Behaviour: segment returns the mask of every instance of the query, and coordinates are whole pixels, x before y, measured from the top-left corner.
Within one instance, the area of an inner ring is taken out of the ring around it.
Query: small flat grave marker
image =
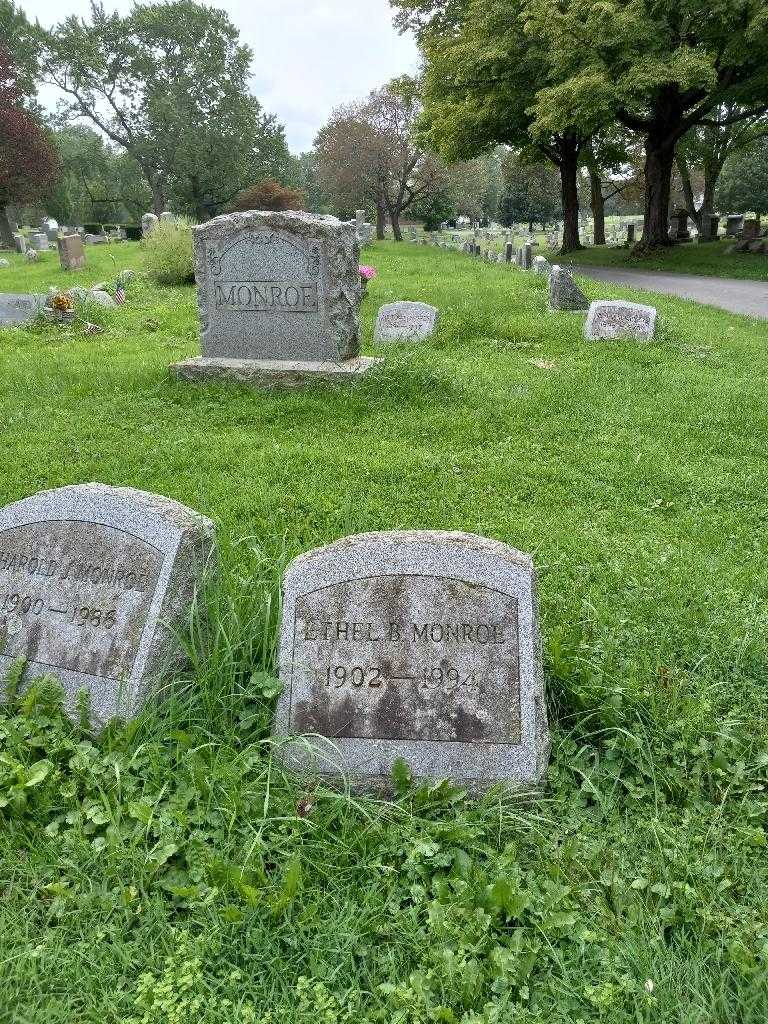
[[[428,337],[434,332],[440,311],[436,307],[420,302],[399,301],[383,305],[378,313],[374,335],[374,341],[380,343],[403,341],[418,342]]]
[[[649,340],[654,338],[657,313],[655,307],[618,300],[603,300],[591,302],[584,329],[585,339],[590,340],[622,338],[633,338],[639,340]]]
[[[94,720],[100,724],[117,715],[129,718],[137,712],[160,674],[179,656],[172,626],[188,611],[194,591],[213,548],[213,523],[172,499],[131,489],[85,484],[37,493],[0,510],[0,672],[4,673],[17,657],[27,659],[26,678],[52,673],[63,684],[70,710],[75,707],[78,690],[88,690]]]
[[[277,707],[274,734],[305,737],[286,746],[288,762],[331,776],[341,774],[364,786],[387,789],[394,761],[404,759],[417,777],[449,778],[479,789],[501,780],[514,786],[539,783],[547,765],[549,742],[544,701],[534,573],[530,557],[499,542],[461,533],[410,531],[351,536],[297,558],[285,573],[280,672],[284,687]]]
[[[47,296],[44,294],[0,293],[0,326],[12,325],[24,323],[35,319],[45,306]]]

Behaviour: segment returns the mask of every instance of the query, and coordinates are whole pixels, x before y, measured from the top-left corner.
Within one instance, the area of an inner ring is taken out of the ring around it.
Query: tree
[[[340,212],[349,214],[356,204],[373,203],[377,217],[377,238],[383,238],[386,218],[391,222],[395,239],[402,241],[400,219],[405,211],[427,203],[447,189],[448,170],[438,157],[424,149],[415,137],[415,126],[421,111],[418,83],[408,76],[404,76],[371,93],[366,101],[337,108],[318,134],[315,143],[321,187],[334,199]]]
[[[22,99],[10,53],[6,48],[0,48],[0,241],[4,247],[13,247],[13,228],[9,206],[35,200],[56,177],[58,167],[56,153],[50,141],[34,116],[21,105]]]
[[[699,0],[633,0],[527,0],[527,31],[546,43],[553,81],[537,91],[533,112],[535,125],[541,130],[558,131],[575,124],[585,126],[614,121],[642,139],[644,147],[645,210],[642,248],[670,245],[668,221],[672,169],[679,140],[696,125],[735,123],[768,108],[768,30],[764,0],[721,0],[704,8]],[[740,112],[725,120],[717,116],[719,106],[738,102]]]
[[[722,172],[717,190],[717,201],[720,209],[724,211],[754,212],[758,218],[768,214],[768,138],[762,137],[746,148],[733,154],[728,159]]]
[[[14,69],[16,88],[21,97],[28,100],[35,96],[39,64],[40,38],[37,29],[30,24],[22,9],[9,0],[0,0],[0,39],[4,48],[9,56]]]
[[[582,149],[597,126],[583,121],[559,125],[554,131],[537,124],[530,111],[540,87],[553,79],[547,49],[527,23],[527,0],[391,0],[399,12],[395,22],[401,30],[413,29],[425,54],[425,112],[423,130],[426,143],[448,161],[476,156],[499,144],[509,145],[533,161],[544,157],[558,167],[564,223],[563,252],[579,248],[577,169]]]
[[[60,160],[60,173],[57,183],[45,196],[46,209],[62,223],[138,221],[151,199],[149,190],[137,166],[131,157],[107,143],[101,135],[84,125],[67,125],[53,132],[52,139]]]
[[[273,211],[296,210],[303,210],[305,206],[305,197],[300,190],[284,186],[273,179],[265,179],[240,193],[232,205],[233,211],[268,210]]]
[[[561,201],[558,172],[545,162],[532,163],[521,160],[519,154],[509,153],[504,163],[504,190],[499,203],[499,214],[502,223],[507,226],[520,222],[528,223],[531,232],[535,223],[540,223],[544,229],[561,215]]]
[[[594,229],[594,245],[605,245],[605,207],[606,203],[623,193],[634,178],[632,166],[627,164],[627,143],[614,131],[597,133],[585,148],[583,154],[583,164],[588,176],[590,185],[590,207],[592,212]]]
[[[247,91],[252,51],[239,41],[238,31],[224,12],[190,0],[175,0],[165,4],[136,4],[128,15],[107,14],[101,4],[92,3],[90,23],[73,16],[46,34],[43,61],[45,77],[68,97],[64,113],[71,119],[86,119],[137,162],[150,188],[155,213],[162,212],[171,195],[178,207],[203,220],[224,207],[249,183],[279,167],[288,157],[282,130]]]
[[[726,162],[731,156],[761,137],[768,135],[768,116],[763,115],[741,121],[730,121],[739,108],[732,104],[722,106],[716,111],[717,123],[693,127],[679,144],[676,155],[676,161],[687,211],[697,225],[702,238],[710,237],[711,217],[715,210],[715,196],[718,180]],[[696,169],[701,173],[701,203],[697,208],[691,176]]]

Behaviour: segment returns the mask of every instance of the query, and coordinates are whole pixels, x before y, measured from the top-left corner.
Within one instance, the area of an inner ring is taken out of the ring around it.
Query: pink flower
[[[369,281],[377,276],[377,272],[374,267],[365,265],[360,265],[359,270],[360,275],[365,281]]]

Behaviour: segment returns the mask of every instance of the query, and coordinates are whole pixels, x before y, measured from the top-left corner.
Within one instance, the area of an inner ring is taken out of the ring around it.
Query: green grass
[[[106,333],[85,337],[80,324],[0,330],[2,504],[43,488],[91,480],[165,493],[217,519],[224,547],[224,580],[207,595],[217,629],[193,644],[194,672],[172,700],[98,742],[60,722],[44,692],[0,714],[0,887],[0,1021],[16,1024],[157,1024],[161,1022],[563,1024],[585,1021],[758,1024],[768,1015],[768,919],[766,842],[768,761],[766,493],[766,323],[658,295],[660,332],[654,344],[584,342],[581,314],[549,314],[543,278],[434,249],[388,243],[365,252],[380,272],[363,307],[366,352],[377,306],[398,298],[430,301],[443,312],[438,332],[426,345],[388,348],[385,367],[350,388],[316,387],[292,394],[173,382],[166,365],[199,350],[194,290],[131,285],[125,307],[97,312]],[[268,737],[277,576],[287,557],[347,533],[395,528],[462,529],[495,537],[533,554],[539,573],[546,674],[555,747],[545,795],[528,803],[494,792],[474,803],[446,786],[406,793],[393,804],[350,798],[282,775]],[[42,265],[0,270],[0,290],[39,290],[66,279],[53,254]],[[78,282],[113,278],[108,252],[93,248]],[[113,247],[119,266],[141,267],[137,245]],[[591,297],[649,295],[586,282]]]
[[[636,257],[630,249],[610,246],[589,247],[561,258],[560,262],[615,267],[634,270],[662,271],[768,282],[768,255],[747,253],[726,253],[733,244],[732,239],[702,244],[682,244],[648,257]]]

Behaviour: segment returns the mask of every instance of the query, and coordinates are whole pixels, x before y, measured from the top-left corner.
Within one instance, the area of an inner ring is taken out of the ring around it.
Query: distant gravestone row
[[[386,787],[396,760],[405,760],[417,777],[451,778],[477,789],[498,781],[516,785],[534,785],[543,778],[549,750],[533,564],[528,556],[495,540],[459,533],[418,531],[366,534],[348,537],[297,558],[285,574],[280,653],[281,692],[273,733],[287,740],[280,748],[291,765],[379,789]],[[0,669],[6,672],[17,659],[24,659],[26,680],[50,673],[62,682],[69,712],[75,714],[82,692],[87,693],[94,722],[100,726],[115,716],[132,718],[183,661],[178,633],[209,571],[216,571],[216,543],[211,521],[171,499],[131,489],[88,484],[41,492],[0,510]]]

